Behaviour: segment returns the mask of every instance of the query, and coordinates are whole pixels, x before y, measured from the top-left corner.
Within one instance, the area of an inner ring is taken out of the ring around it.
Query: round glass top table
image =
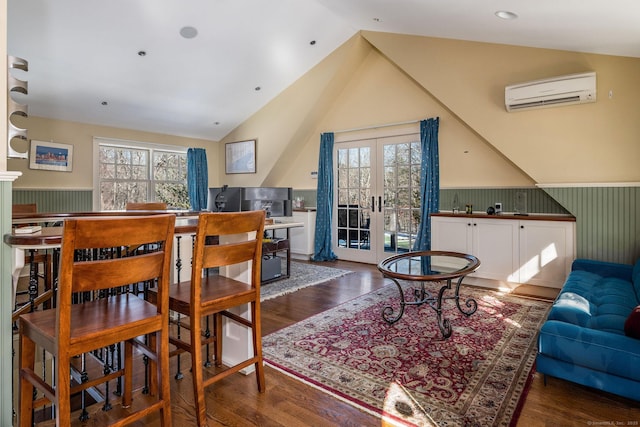
[[[402,316],[407,305],[419,305],[427,304],[436,312],[438,325],[445,339],[451,336],[452,332],[450,321],[443,316],[442,304],[443,300],[453,299],[459,311],[468,317],[477,311],[477,302],[472,298],[465,299],[464,308],[460,305],[460,287],[465,276],[475,271],[480,266],[480,261],[475,256],[456,252],[438,251],[420,251],[418,252],[408,252],[392,256],[379,263],[378,268],[385,278],[392,280],[398,288],[400,305],[397,311],[391,306],[384,307],[382,314],[383,319],[390,324],[397,322]],[[407,299],[401,285],[404,281],[416,283],[418,287],[413,289],[412,299]],[[438,282],[441,286],[437,294],[431,294],[425,285],[430,282]],[[452,280],[456,280],[455,290],[452,296],[446,296],[446,291],[452,289]]]

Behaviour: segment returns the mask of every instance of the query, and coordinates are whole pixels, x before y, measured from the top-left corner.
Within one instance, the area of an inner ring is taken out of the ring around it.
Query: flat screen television
[[[241,194],[241,207],[243,211],[250,210],[265,210],[268,217],[275,217],[292,216],[292,198],[293,192],[292,188],[284,187],[243,187]]]
[[[232,187],[224,186],[217,188],[209,188],[207,210],[213,212],[237,212],[241,211],[241,187]]]

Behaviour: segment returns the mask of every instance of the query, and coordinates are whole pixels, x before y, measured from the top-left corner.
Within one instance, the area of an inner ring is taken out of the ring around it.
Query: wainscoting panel
[[[527,202],[527,211],[531,213],[569,214],[569,212],[543,190],[538,188],[481,188],[477,189],[469,188],[461,189],[440,189],[440,204],[439,209],[442,211],[451,211],[454,197],[457,193],[460,205],[460,209],[464,210],[465,204],[472,203],[475,212],[485,212],[489,206],[493,206],[497,202],[502,202],[504,211],[514,212],[516,193],[520,192],[526,194]],[[293,197],[303,197],[305,201],[305,206],[316,206],[317,194],[316,190],[293,190]]]
[[[474,212],[485,212],[489,206],[494,206],[496,202],[502,203],[503,211],[508,212],[514,212],[516,196],[519,193],[524,193],[526,197],[526,213],[536,213],[567,214],[568,212],[556,201],[541,189],[537,188],[465,188],[461,189],[440,189],[440,205],[439,209],[442,211],[451,211],[453,208],[453,200],[457,193],[459,204],[459,210],[464,211],[466,204],[472,204]]]
[[[475,212],[483,212],[497,202],[502,202],[504,211],[513,211],[516,193],[525,192],[527,199],[527,211],[533,213],[571,214],[576,217],[576,253],[578,257],[613,262],[632,263],[640,257],[640,187],[634,186],[625,187],[567,187],[545,188],[463,189],[440,189],[440,210],[451,211],[454,197],[457,193],[461,210],[467,202],[473,204]],[[13,203],[36,203],[40,212],[79,212],[92,210],[92,190],[38,190],[13,188]],[[294,196],[304,197],[306,206],[316,206],[316,190],[294,190]]]
[[[92,211],[92,200],[93,194],[92,190],[67,190],[37,189],[17,189],[13,188],[13,203],[17,204],[32,203],[36,203],[39,212],[83,212]]]
[[[635,262],[640,256],[640,187],[579,187],[543,188],[546,192],[570,211],[576,218],[577,250],[577,257],[605,261],[631,264]]]

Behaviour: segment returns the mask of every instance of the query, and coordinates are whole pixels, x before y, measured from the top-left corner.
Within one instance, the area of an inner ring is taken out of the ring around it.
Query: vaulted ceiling
[[[212,140],[221,139],[360,30],[409,34],[634,57],[640,57],[640,4],[635,0],[567,0],[561,1],[491,0],[487,1],[467,0],[195,0],[181,1],[159,0],[8,0],[8,53],[29,60],[29,74],[11,73],[29,81],[29,94],[13,96],[29,105],[30,115]],[[503,19],[495,15],[499,11],[512,13],[516,19]]]

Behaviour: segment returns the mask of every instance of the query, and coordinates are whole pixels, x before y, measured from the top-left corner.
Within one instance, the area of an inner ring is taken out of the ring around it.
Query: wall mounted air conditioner
[[[505,103],[506,109],[508,112],[529,109],[565,105],[585,103],[596,101],[596,72],[587,72],[585,73],[575,74],[534,81],[512,85],[505,87]]]

